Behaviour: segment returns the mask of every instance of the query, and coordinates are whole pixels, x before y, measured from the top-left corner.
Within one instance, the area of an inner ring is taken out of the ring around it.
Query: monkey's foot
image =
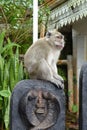
[[[57,87],[63,89],[64,89],[64,80],[57,79],[53,79],[52,81],[55,85],[56,84]]]
[[[54,77],[53,82],[58,86],[56,87],[64,89],[64,82],[63,78],[59,75],[54,75]]]

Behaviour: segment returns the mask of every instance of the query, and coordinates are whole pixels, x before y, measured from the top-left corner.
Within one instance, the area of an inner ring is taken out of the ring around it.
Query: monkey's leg
[[[60,85],[62,85],[61,80],[59,78],[55,78],[53,73],[52,69],[46,61],[47,60],[44,59],[40,60],[38,64],[40,64],[38,66],[36,78],[39,79],[47,80],[48,81],[52,82],[58,86],[56,87],[64,88]]]

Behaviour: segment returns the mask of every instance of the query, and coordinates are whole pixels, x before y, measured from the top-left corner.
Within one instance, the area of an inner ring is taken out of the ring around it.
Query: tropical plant
[[[21,45],[19,46],[22,46],[23,43],[26,46],[24,47],[23,45],[23,49],[21,48],[20,48],[21,53],[25,53],[26,47],[27,46],[28,48],[29,46],[32,42],[32,22],[33,24],[32,19],[32,0],[20,0],[22,1],[14,0],[0,0],[0,31],[4,29],[6,31],[5,35],[6,33],[6,38],[9,37],[10,37],[11,41],[15,42]],[[22,49],[22,52],[21,50]]]
[[[19,60],[19,48],[20,46],[10,41],[9,37],[6,42],[5,39],[5,32],[2,32],[0,35],[0,120],[2,124],[3,127],[5,122],[5,126],[6,130],[8,128],[9,120],[9,110],[10,96],[13,89],[16,83],[24,78],[25,76],[23,68],[23,62]]]
[[[33,29],[32,31],[33,25],[33,0],[0,0],[0,30],[3,30],[3,27],[6,31],[6,38],[9,37],[10,37],[11,41],[15,42],[19,44],[21,45],[19,46],[22,46],[20,50],[21,50],[21,53],[25,53],[26,50],[32,42],[32,35]],[[50,11],[49,7],[46,5],[45,5],[40,8],[39,9],[39,25],[41,25],[41,23],[45,23],[43,24],[47,25],[47,22]],[[44,0],[39,0],[39,5],[40,7],[43,3],[44,5]],[[23,46],[24,45],[26,46]]]

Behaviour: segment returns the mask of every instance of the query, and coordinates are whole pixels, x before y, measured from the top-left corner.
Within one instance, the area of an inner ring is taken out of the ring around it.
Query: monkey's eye
[[[60,36],[56,36],[56,38],[61,39],[64,37],[61,35]]]
[[[48,38],[51,36],[51,32],[47,32],[46,35]]]

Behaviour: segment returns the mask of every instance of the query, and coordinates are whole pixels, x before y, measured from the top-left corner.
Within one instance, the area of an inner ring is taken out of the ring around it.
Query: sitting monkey
[[[25,68],[26,66],[28,73],[29,71],[29,75],[31,79],[40,79],[49,81],[55,84],[59,87],[63,88],[64,87],[63,84],[63,78],[59,75],[57,73],[57,67],[56,65],[58,61],[60,54],[60,53],[64,46],[64,36],[59,32],[55,30],[47,32],[45,37],[38,40],[33,44],[31,46],[27,51],[25,55],[24,56],[24,60]]]

